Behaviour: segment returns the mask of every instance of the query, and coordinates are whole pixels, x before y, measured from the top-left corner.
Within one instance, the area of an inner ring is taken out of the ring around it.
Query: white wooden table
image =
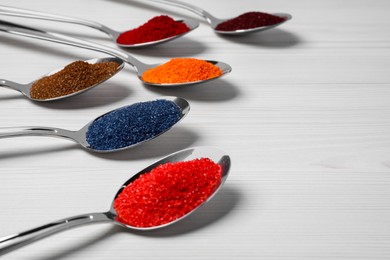
[[[49,103],[33,103],[7,88],[0,91],[0,127],[35,125],[52,126],[76,130],[100,114],[118,107],[167,95],[185,97],[191,104],[191,112],[178,126],[152,142],[121,153],[109,154],[93,154],[66,140],[44,137],[0,139],[0,238],[69,216],[107,210],[118,187],[136,172],[169,153],[189,147],[206,145],[219,146],[228,152],[232,159],[231,175],[220,194],[198,213],[178,224],[158,231],[145,233],[130,232],[111,224],[90,225],[67,231],[36,242],[4,256],[4,259],[50,260],[55,259],[249,259],[263,260],[344,259],[390,259],[390,20],[388,14],[390,2],[386,0],[270,1],[216,1],[197,0],[196,4],[222,18],[237,15],[247,11],[284,12],[293,14],[293,19],[280,28],[242,38],[217,36],[198,16],[177,8],[128,0],[37,0],[33,1],[3,0],[1,4],[95,20],[119,30],[129,29],[154,16],[165,13],[175,18],[185,17],[201,20],[200,27],[183,38],[154,48],[131,50],[134,55],[148,63],[164,62],[173,57],[190,57],[221,60],[233,66],[233,72],[222,79],[202,85],[179,89],[159,89],[142,85],[129,65],[114,78],[92,91],[65,101]],[[0,33],[0,78],[26,83],[75,60],[107,56],[93,51]],[[114,47],[102,33],[79,26],[16,18],[0,18],[67,34]]]

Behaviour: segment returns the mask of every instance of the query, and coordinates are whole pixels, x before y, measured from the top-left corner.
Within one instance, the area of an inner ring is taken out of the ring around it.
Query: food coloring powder
[[[181,109],[174,102],[166,100],[156,100],[154,101],[142,102],[118,109],[108,113],[98,118],[92,122],[87,131],[86,135],[86,139],[90,147],[95,150],[110,150],[124,148],[152,138],[166,131],[181,119]]]
[[[265,26],[271,26],[283,22],[287,19],[285,18],[270,14],[261,12],[247,12],[235,18],[228,20],[217,25],[215,29],[221,31],[232,31],[246,29],[250,29]]]
[[[151,18],[148,22],[137,28],[121,33],[116,41],[120,44],[139,44],[143,43],[156,41],[172,37],[189,31],[190,29],[186,24],[182,22],[176,21],[172,18],[166,15],[162,15]]]
[[[143,174],[124,188],[114,201],[114,207],[117,213],[117,220],[125,224],[135,227],[153,227],[163,225],[171,222],[187,214],[204,202],[212,195],[221,183],[222,173],[221,166],[208,158],[200,158],[188,161],[162,164],[147,173]]]

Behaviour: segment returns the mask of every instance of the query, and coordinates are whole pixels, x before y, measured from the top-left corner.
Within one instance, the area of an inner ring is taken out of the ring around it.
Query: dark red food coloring
[[[190,29],[184,22],[176,21],[170,17],[165,15],[160,15],[162,16],[157,16],[149,20],[149,21],[137,28],[121,33],[117,39],[117,43],[126,45],[127,44],[138,44],[161,40],[181,34],[189,31]]]
[[[153,227],[163,225],[171,222],[187,214],[209,198],[221,183],[222,174],[222,170],[220,165],[207,158],[201,158],[183,162],[166,163],[158,166],[151,171],[142,175],[137,179],[124,188],[114,201],[114,207],[117,213],[117,220],[125,224],[136,227]]]
[[[235,18],[228,20],[217,25],[215,29],[221,31],[232,31],[244,29],[250,29],[264,26],[268,26],[277,24],[285,21],[285,18],[270,14],[259,12],[247,12]]]

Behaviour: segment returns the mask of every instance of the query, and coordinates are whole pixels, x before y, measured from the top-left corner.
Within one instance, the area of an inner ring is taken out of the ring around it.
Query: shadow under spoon
[[[130,44],[118,43],[118,38],[123,32],[112,29],[104,25],[94,21],[91,21],[78,18],[70,17],[59,15],[30,10],[0,5],[0,15],[4,15],[11,16],[20,17],[37,19],[54,21],[81,25],[89,27],[103,32],[111,38],[118,46],[125,47],[146,47],[151,46],[173,40],[182,36],[197,28],[200,25],[197,21],[185,19],[176,21],[177,22],[182,22],[187,26],[189,30],[185,32],[169,37],[159,40],[151,41],[142,43]]]
[[[138,230],[145,231],[157,229],[171,225],[189,216],[206,203],[218,192],[226,180],[227,178],[231,163],[230,158],[225,152],[218,148],[205,146],[206,147],[195,147],[179,151],[169,155],[152,164],[139,172],[122,185],[115,196],[110,208],[107,212],[85,214],[63,219],[20,233],[0,238],[0,255],[3,255],[16,249],[53,234],[86,224],[112,222],[125,228],[132,230]],[[221,179],[218,185],[206,199],[202,203],[183,215],[164,224],[156,226],[144,227],[131,226],[123,223],[118,219],[114,204],[115,200],[125,187],[132,183],[143,174],[151,171],[158,166],[162,164],[180,162],[186,160],[191,160],[206,157],[220,166],[221,172]]]

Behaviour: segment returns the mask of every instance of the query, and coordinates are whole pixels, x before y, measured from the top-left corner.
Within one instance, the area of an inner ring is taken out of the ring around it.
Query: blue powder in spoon
[[[112,111],[98,118],[90,125],[86,134],[86,139],[91,148],[97,150],[110,150],[117,149],[133,145],[152,138],[166,131],[181,119],[181,110],[174,102],[165,100],[156,100],[152,101],[138,103]]]

